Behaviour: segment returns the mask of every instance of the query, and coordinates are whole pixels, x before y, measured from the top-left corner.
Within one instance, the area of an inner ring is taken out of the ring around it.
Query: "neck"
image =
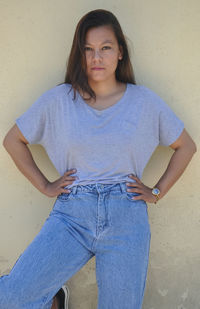
[[[120,83],[116,80],[111,80],[113,81],[103,81],[97,82],[89,81],[89,84],[91,88],[92,88],[95,93],[97,98],[103,98],[111,95],[116,92],[116,90],[120,87]]]

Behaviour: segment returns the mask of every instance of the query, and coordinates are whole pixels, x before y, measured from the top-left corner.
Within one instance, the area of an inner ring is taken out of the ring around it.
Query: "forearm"
[[[160,197],[161,198],[165,195],[174,184],[180,177],[183,173],[190,161],[195,152],[195,150],[190,148],[191,147],[181,147],[174,151],[174,152],[170,160],[166,170],[155,186],[159,188],[161,192]]]
[[[21,142],[16,140],[13,140],[6,143],[4,143],[4,146],[7,151],[13,160],[15,164],[20,171],[40,192],[44,193],[44,190],[45,186],[48,182],[48,180],[43,174],[37,166],[27,145]]]

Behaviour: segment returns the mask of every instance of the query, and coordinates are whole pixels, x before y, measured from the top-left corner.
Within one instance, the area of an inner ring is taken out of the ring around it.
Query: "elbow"
[[[10,132],[10,130],[6,135],[3,140],[3,143],[2,143],[7,152],[8,152],[13,149],[15,148],[16,144],[16,139]]]
[[[191,142],[187,145],[187,149],[191,152],[192,155],[196,153],[197,151],[197,146],[196,145],[193,141]]]
[[[190,151],[194,153],[197,152],[197,146],[193,139],[190,139],[188,143],[188,147],[192,150]]]
[[[194,153],[197,152],[197,146],[194,142],[193,144],[193,151]]]
[[[22,145],[22,144],[26,145],[26,143],[19,138],[19,137],[15,135],[11,129],[6,135],[4,138],[2,143],[7,152],[9,153],[13,152],[12,153],[16,151],[16,147],[18,147],[18,145]]]
[[[3,142],[4,143],[2,143],[5,149],[7,150],[9,142],[8,135],[7,137],[8,134],[4,137]]]
[[[184,144],[183,142],[183,146],[185,143],[185,146],[188,150],[189,151],[193,154],[197,152],[197,146],[193,139],[191,138],[190,138],[186,140]]]

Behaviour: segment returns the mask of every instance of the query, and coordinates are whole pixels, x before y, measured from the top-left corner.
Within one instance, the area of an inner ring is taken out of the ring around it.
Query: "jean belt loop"
[[[72,187],[72,190],[73,194],[76,194],[77,190],[77,185],[76,185]]]
[[[125,186],[124,188],[125,183],[119,183],[120,185],[121,192],[122,194],[125,190]]]

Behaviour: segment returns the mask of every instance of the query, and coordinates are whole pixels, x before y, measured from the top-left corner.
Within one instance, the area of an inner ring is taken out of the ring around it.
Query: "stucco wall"
[[[199,148],[199,139],[200,95],[199,91],[200,69],[200,2],[196,0],[170,0],[166,1],[154,0],[150,1],[140,0],[83,1],[46,0],[40,1],[0,0],[0,57],[1,61],[0,72],[0,139],[1,143],[0,152],[0,188],[1,196],[0,215],[1,219],[0,230],[0,275],[9,273],[17,258],[39,232],[52,207],[55,199],[46,197],[34,188],[18,170],[2,145],[3,138],[18,116],[28,108],[43,92],[64,80],[66,58],[69,53],[76,24],[82,15],[92,9],[101,8],[111,10],[118,18],[130,44],[132,62],[138,84],[143,84],[155,91],[166,101],[184,122],[187,130]],[[179,180],[162,200],[157,205],[149,204],[149,213],[152,235],[149,270],[143,309],[200,309],[199,283],[200,279],[200,248],[199,244],[200,226],[200,203],[199,188],[200,162],[197,153]],[[97,288],[95,278],[95,262],[94,257],[77,273],[67,282],[70,289],[70,308],[95,309],[97,302]],[[163,173],[173,152],[167,147],[157,147],[144,173],[143,182],[150,186],[154,185]],[[35,145],[30,147],[37,164],[44,174],[51,180],[55,179],[59,176],[41,146]]]

